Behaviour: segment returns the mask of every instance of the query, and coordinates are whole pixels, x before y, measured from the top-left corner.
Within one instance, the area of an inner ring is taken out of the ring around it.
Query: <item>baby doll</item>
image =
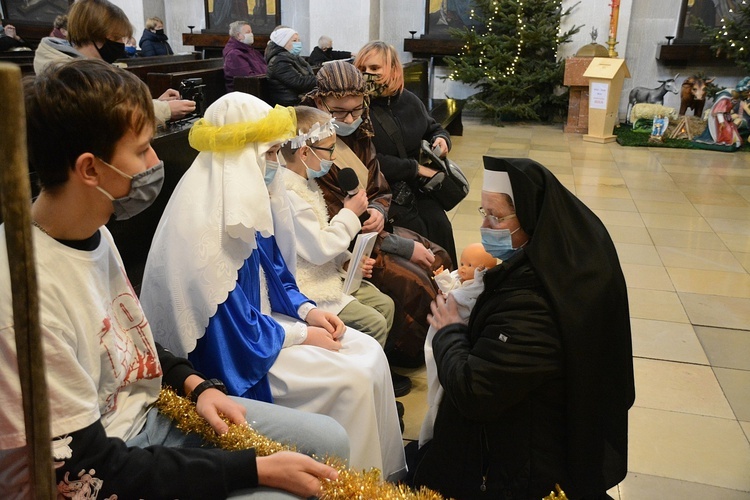
[[[443,270],[442,266],[435,271],[435,281],[441,291],[444,295],[452,294],[458,306],[458,310],[462,320],[467,321],[478,297],[484,290],[483,278],[486,271],[497,264],[497,259],[488,253],[480,243],[475,243],[466,247],[460,256],[458,269],[452,272]],[[432,349],[432,341],[436,332],[434,328],[429,328],[424,347],[428,389],[427,396],[428,408],[420,431],[419,444],[421,446],[432,438],[434,423],[438,407],[443,391],[438,379],[436,366]]]

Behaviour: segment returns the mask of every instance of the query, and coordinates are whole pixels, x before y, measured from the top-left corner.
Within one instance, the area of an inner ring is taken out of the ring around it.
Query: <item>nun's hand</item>
[[[442,295],[438,295],[435,300],[431,303],[431,308],[432,314],[428,314],[427,319],[431,326],[438,330],[448,325],[458,323],[466,323],[459,315],[457,303],[452,295],[448,295],[447,299]]]

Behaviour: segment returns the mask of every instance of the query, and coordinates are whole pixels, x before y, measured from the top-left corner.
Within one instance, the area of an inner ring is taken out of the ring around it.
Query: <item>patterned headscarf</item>
[[[303,98],[302,105],[315,106],[314,97],[327,97],[340,98],[350,96],[363,96],[365,105],[369,105],[369,97],[367,93],[365,79],[361,72],[351,63],[341,60],[335,60],[322,66],[316,75],[317,81],[316,87]],[[370,121],[368,108],[362,116],[363,121],[358,130],[365,132],[367,136],[372,136],[374,132]]]

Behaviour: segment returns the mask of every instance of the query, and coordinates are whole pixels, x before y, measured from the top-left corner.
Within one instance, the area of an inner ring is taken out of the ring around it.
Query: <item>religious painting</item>
[[[449,28],[461,28],[479,24],[476,20],[472,19],[471,12],[474,8],[474,4],[473,0],[426,0],[425,35],[432,37],[450,37]]]
[[[280,24],[280,0],[204,0],[206,13],[207,27],[206,31],[214,33],[227,33],[230,23],[241,20],[248,22],[251,26],[254,34],[270,34],[275,27]]]
[[[52,25],[57,15],[66,14],[73,0],[1,0],[4,19],[17,23],[47,25],[52,29]]]
[[[722,20],[731,16],[741,2],[741,0],[683,0],[680,16],[680,23],[678,27],[677,40],[699,42],[705,36],[695,28],[695,23],[700,21],[709,26],[722,26]]]

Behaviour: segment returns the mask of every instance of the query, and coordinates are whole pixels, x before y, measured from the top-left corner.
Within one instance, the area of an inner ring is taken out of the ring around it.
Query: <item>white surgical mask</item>
[[[254,42],[254,35],[251,33],[245,33],[244,35],[243,33],[243,38],[241,42],[247,45],[252,45]]]

